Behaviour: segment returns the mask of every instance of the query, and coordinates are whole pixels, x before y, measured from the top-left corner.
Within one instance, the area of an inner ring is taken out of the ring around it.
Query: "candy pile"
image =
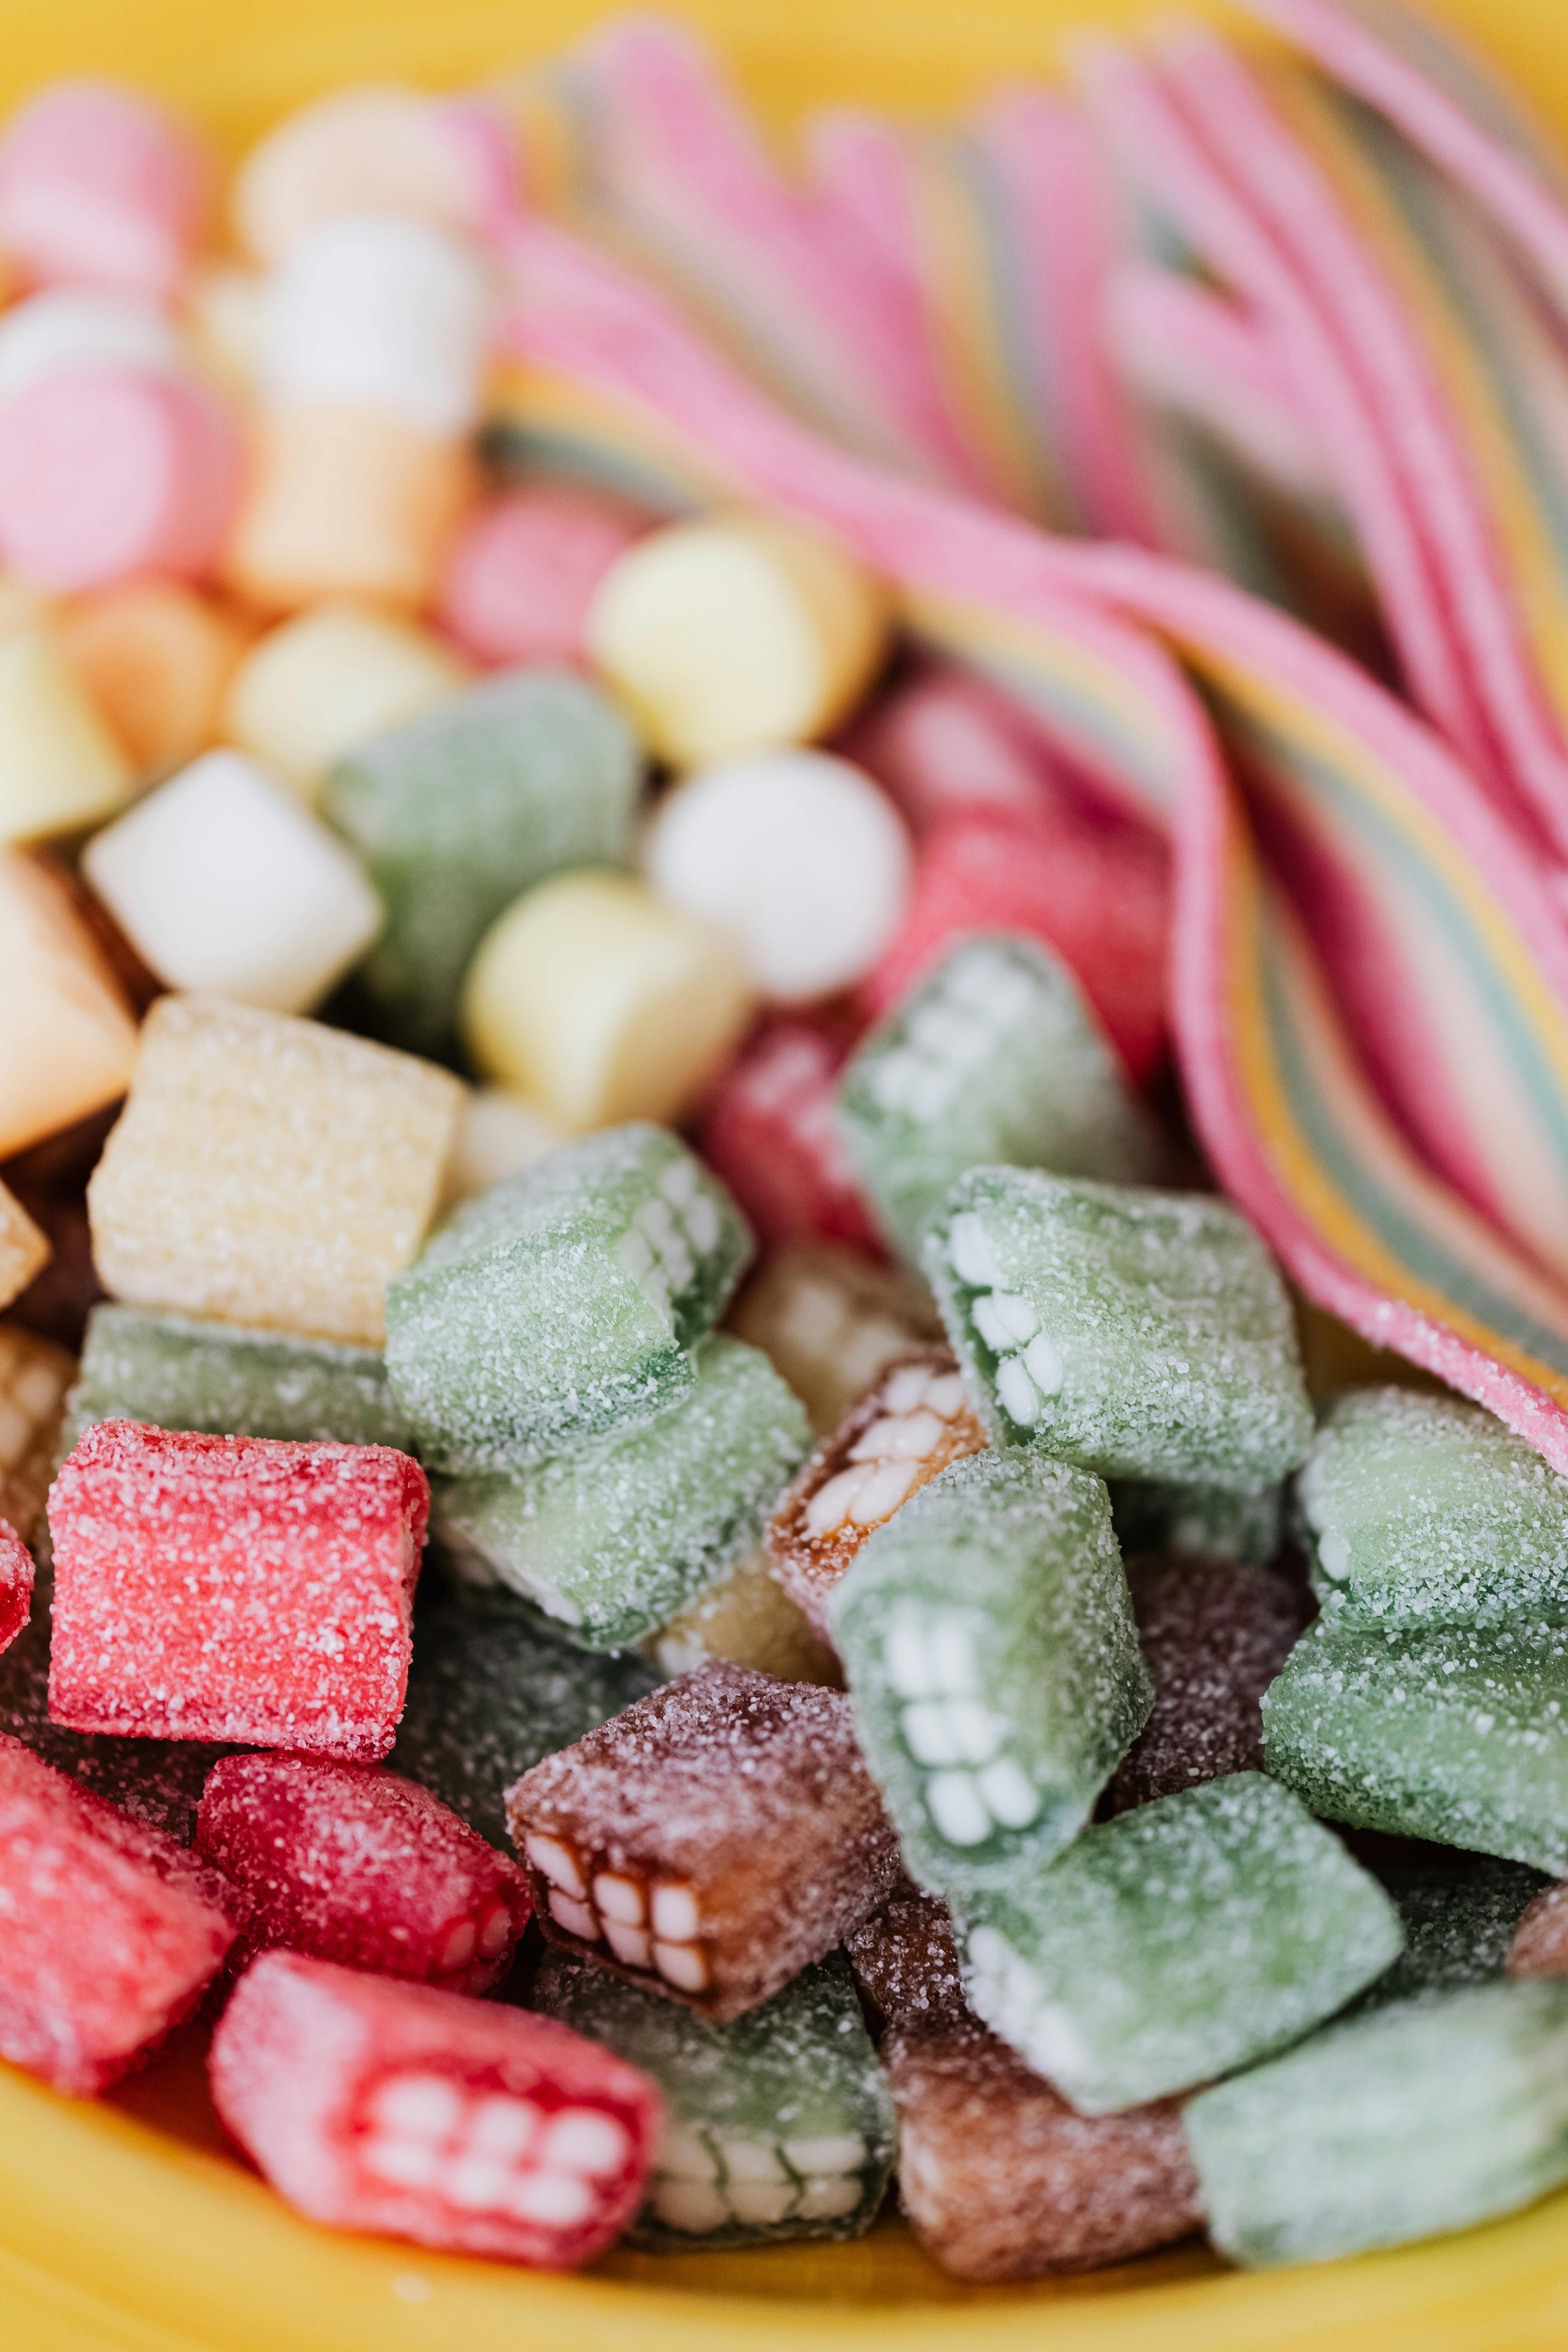
[[[1001,2281],[1122,2261],[1200,2231],[1239,2263],[1322,2259],[1464,2227],[1568,2179],[1568,1477],[1481,1408],[1428,1386],[1310,1396],[1290,1294],[1264,1239],[1196,1159],[1167,1053],[1168,856],[994,676],[933,653],[908,601],[835,533],[757,504],[685,514],[514,468],[489,419],[509,300],[507,109],[353,89],[289,118],[242,164],[220,245],[196,143],[139,99],[85,82],[43,93],[0,138],[0,2054],[70,2095],[104,2091],[204,2012],[217,2114],[278,2192],[320,2222],[529,2263],[862,2234],[897,2190],[919,2242],[958,2278]],[[850,441],[935,438],[969,491],[998,486],[906,372],[901,412],[876,373],[927,295],[875,210],[908,189],[908,149],[842,122],[819,148],[820,208],[871,301],[857,345],[818,247],[758,185],[730,249],[708,209],[653,215],[647,264],[724,306],[763,223],[784,240],[783,315],[820,331],[781,366]],[[1124,375],[1293,493],[1297,547],[1355,571],[1306,418],[1292,412],[1284,296],[1266,350],[1196,280],[1123,270],[1108,313]],[[661,108],[713,130],[689,55],[647,27],[589,51],[610,224]],[[1266,275],[1174,136],[1234,137],[1233,178],[1268,178],[1220,57],[1147,152],[1168,208]],[[1528,730],[1475,709],[1499,792],[1532,790]],[[987,132],[997,162],[1067,137],[1024,100]],[[1112,122],[1166,122],[1142,82],[1104,68]]]

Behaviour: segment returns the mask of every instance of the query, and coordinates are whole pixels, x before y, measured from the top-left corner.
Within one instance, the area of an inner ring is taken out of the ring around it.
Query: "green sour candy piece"
[[[1320,1619],[1300,1640],[1263,1700],[1266,1767],[1317,1812],[1331,1819],[1526,1862],[1556,1876],[1568,1875],[1568,1633],[1556,1628],[1354,1628]]]
[[[562,1954],[548,1954],[529,1999],[531,2007],[563,2022],[655,2077],[667,2101],[667,2123],[631,2242],[661,2251],[860,2236],[876,2218],[892,2170],[897,2133],[892,2098],[866,2031],[851,1973],[839,1952],[809,1968],[764,2004],[729,2024],[717,2025],[670,2000]]]
[[[1512,1621],[1568,1625],[1568,1479],[1552,1471],[1535,1449],[1482,1409],[1452,1399],[1389,1388],[1344,1395],[1333,1404],[1297,1483],[1300,1511],[1325,1614],[1342,1621],[1494,1626]]]
[[[1153,1700],[1101,1480],[1030,1453],[984,1451],[944,1470],[871,1535],[831,1600],[830,1626],[845,1666],[859,1741],[900,1834],[908,1868],[928,1888],[953,1895],[1011,1884],[1021,1868],[1042,1865],[1066,1847],[1089,1818],[1100,1789],[1147,1719]]]
[[[966,1991],[974,2011],[1083,2113],[1103,2114],[1152,2100],[1258,2061],[1331,2015],[1394,1962],[1403,1944],[1399,1916],[1388,1897],[1334,1836],[1263,1774],[1232,1774],[1138,1807],[1088,1831],[1052,1865],[963,1904]]]
[[[888,1241],[907,1258],[916,1259],[925,1226],[958,1176],[977,1164],[993,1162],[1128,1182],[1150,1181],[1160,1170],[1160,1139],[1068,967],[1037,943],[1020,936],[995,934],[965,937],[858,1048],[839,1084],[837,1116],[852,1160]]]
[[[331,772],[321,795],[321,813],[357,850],[386,908],[386,925],[354,980],[356,1003],[377,1034],[416,1053],[450,1055],[461,982],[473,952],[493,919],[520,894],[562,868],[620,862],[626,854],[641,779],[641,755],[626,724],[602,693],[567,670],[542,667],[510,671],[475,685],[421,717],[363,743]]]
[[[1568,2178],[1568,1983],[1481,1984],[1381,2007],[1330,2027],[1272,2063],[1198,2095],[1184,2116],[1213,2241],[1237,2262],[1254,2266],[1327,2260],[1468,2227],[1530,2203]]]
[[[296,1441],[326,1441],[409,1448],[409,1426],[392,1401],[382,1354],[375,1350],[272,1332],[250,1330],[102,1303],[89,1317],[78,1379],[67,1401],[60,1451],[68,1453],[89,1425],[121,1416],[168,1429]]]
[[[994,1444],[1032,1446],[1108,1477],[1187,1481],[1252,1494],[1297,1466],[1311,1444],[1312,1422],[1288,1296],[1272,1258],[1237,1212],[1210,1196],[1126,1189],[1010,1168],[973,1168],[951,1191],[929,1230],[922,1257],[952,1343]]]
[[[679,1404],[647,1426],[527,1469],[437,1481],[431,1527],[460,1573],[478,1584],[500,1583],[535,1604],[574,1641],[595,1651],[629,1648],[671,1618],[757,1548],[767,1515],[814,1442],[804,1409],[760,1350],[715,1336],[694,1350],[695,1385]]]
[[[1124,1558],[1142,1554],[1186,1555],[1258,1567],[1271,1565],[1280,1549],[1284,1532],[1285,1486],[1279,1481],[1250,1494],[1193,1483],[1115,1480],[1109,1483],[1112,1520]]]
[[[752,1249],[750,1233],[728,1195],[672,1132],[641,1122],[586,1137],[463,1205],[434,1235],[415,1267],[388,1285],[386,1367],[394,1396],[408,1418],[423,1459],[452,1474],[523,1466],[649,1422],[689,1395],[695,1379],[689,1350],[716,1323]]]

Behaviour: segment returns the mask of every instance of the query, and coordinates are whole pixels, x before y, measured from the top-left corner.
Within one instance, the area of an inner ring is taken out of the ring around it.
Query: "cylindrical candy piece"
[[[60,287],[32,295],[0,315],[0,403],[6,402],[49,376],[102,368],[174,374],[180,373],[184,358],[180,336],[164,310],[153,303],[127,294],[86,288]]]
[[[0,1157],[21,1150],[114,1101],[129,1084],[137,1052],[137,1031],[124,997],[79,916],[63,881],[19,853],[0,850],[0,998],[7,1015],[0,1024]]]
[[[204,157],[184,130],[131,91],[111,84],[84,80],[56,83],[12,117],[0,143],[0,249],[36,281],[116,288],[165,301],[178,290],[202,227],[207,179]]]
[[[585,660],[585,621],[590,604],[607,570],[646,528],[630,509],[586,490],[544,483],[504,492],[475,513],[452,546],[441,588],[437,614],[445,630],[477,663],[498,667],[522,662]]]
[[[194,759],[216,740],[223,696],[247,646],[248,632],[237,615],[190,588],[171,581],[138,581],[84,598],[63,611],[57,626],[60,650],[142,776],[156,777]]]
[[[223,713],[230,740],[255,755],[312,803],[331,766],[358,743],[418,718],[457,691],[465,681],[465,667],[438,640],[409,620],[346,604],[318,605],[272,628],[249,650],[233,675]]]
[[[388,84],[338,89],[288,115],[250,149],[235,178],[231,199],[234,222],[242,243],[259,261],[277,264],[317,225],[343,214],[400,214],[458,229],[471,225],[475,203],[474,175],[437,103],[422,94]]]
[[[25,842],[73,833],[112,815],[130,795],[135,779],[124,749],[89,697],[55,635],[37,628],[23,628],[0,638],[0,841]]]

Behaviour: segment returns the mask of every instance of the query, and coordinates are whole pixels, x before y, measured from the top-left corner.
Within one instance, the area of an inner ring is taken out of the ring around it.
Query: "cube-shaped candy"
[[[975,1168],[954,1185],[929,1229],[922,1259],[967,1379],[995,1444],[1030,1445],[1106,1476],[1194,1480],[1250,1493],[1297,1466],[1310,1445],[1312,1422],[1286,1287],[1261,1241],[1237,1210],[1213,1197],[1122,1188],[1013,1168]]]
[[[214,2039],[208,2068],[217,2113],[279,2193],[319,2222],[551,2268],[583,2263],[610,2245],[639,2205],[662,2115],[656,2087],[634,2069],[552,2021],[439,1990],[366,1974],[277,1950],[254,1960],[231,1998]]]
[[[945,1470],[872,1536],[831,1600],[828,1626],[844,1662],[859,1739],[899,1832],[907,1864],[921,1884],[952,1895],[1005,1885],[1061,1851],[1088,1820],[1100,1788],[1146,1719],[1152,1699],[1101,1480],[1029,1453],[985,1451]]]
[[[30,1553],[15,1529],[0,1517],[0,1651],[8,1648],[26,1625],[30,1612],[34,1586],[34,1563]]]
[[[1145,1554],[1182,1555],[1262,1566],[1273,1562],[1284,1538],[1286,1486],[1278,1481],[1249,1493],[1194,1483],[1112,1479],[1108,1482],[1114,1526],[1125,1557]]]
[[[885,1902],[845,1937],[845,1950],[865,2001],[889,2025],[966,2011],[959,1948],[952,1914],[944,1898],[921,1890],[907,1878],[901,1878]]]
[[[826,1021],[784,1016],[763,1023],[721,1080],[708,1102],[699,1139],[701,1154],[730,1189],[765,1247],[819,1238],[879,1257],[882,1249],[834,1115],[834,1095],[846,1042]]]
[[[132,1095],[89,1185],[89,1203],[98,1269],[113,1295],[132,1302],[226,1322],[374,1347],[384,1339],[385,1282],[412,1262],[434,1209],[462,1094],[447,1072],[319,1024],[205,997],[161,1000],[145,1022]]]
[[[709,1659],[724,1659],[788,1681],[814,1682],[841,1687],[842,1675],[834,1652],[770,1572],[764,1559],[759,1556],[743,1559],[729,1575],[705,1591],[641,1644],[643,1654],[669,1676],[692,1671]]]
[[[347,1966],[480,1995],[503,1981],[531,1907],[527,1882],[517,1865],[497,1853],[427,1790],[393,1772],[298,1756],[249,1755],[223,1758],[208,1778],[196,1816],[195,1848],[246,1897],[246,1944],[253,1950],[276,1945]]]
[[[1091,1828],[1055,1864],[965,1902],[965,1983],[973,2009],[1076,2106],[1092,2116],[1139,2105],[1258,2061],[1331,2014],[1396,1959],[1404,1939],[1398,1914],[1380,1886],[1288,1792],[1260,1774],[1242,1773],[1163,1798]]]
[[[769,1562],[781,1584],[826,1639],[828,1601],[872,1531],[886,1522],[910,1496],[953,1463],[985,1449],[987,1439],[966,1398],[955,1359],[946,1348],[930,1348],[903,1354],[876,1380],[826,1444],[820,1444],[777,1504],[765,1530]]]
[[[234,1940],[239,1913],[234,1891],[169,1837],[86,1791],[16,1740],[0,1737],[0,2055],[69,2094],[99,2092],[149,2056],[195,2008]]]
[[[410,1652],[409,1625],[429,1496],[424,1475],[409,1457],[388,1448],[288,1443],[158,1431],[132,1422],[105,1422],[84,1435],[56,1477],[48,1511],[56,1573],[49,1709],[56,1721],[77,1730],[242,1742],[363,1761],[379,1760],[391,1748],[403,1705]]]
[[[876,2218],[892,2170],[895,2136],[892,2102],[862,2020],[850,1971],[837,1953],[809,1968],[762,2006],[724,2025],[562,1953],[550,1953],[531,1990],[528,2004],[635,2065],[658,2084],[667,2118],[631,2242],[663,2251],[860,2236]]]
[[[136,780],[130,761],[54,638],[40,628],[9,631],[0,647],[0,840],[20,843],[74,834],[110,817],[128,800]]]
[[[1414,1860],[1381,1861],[1373,1867],[1399,1911],[1406,1942],[1399,1958],[1354,2004],[1354,2013],[1400,2000],[1533,1972],[1516,1967],[1514,1958],[1542,1889],[1550,1895],[1550,1883],[1530,1866],[1483,1856],[1437,1850]]]
[[[695,1385],[679,1402],[647,1425],[531,1467],[439,1480],[433,1502],[433,1532],[460,1572],[478,1583],[500,1582],[532,1602],[587,1649],[630,1648],[755,1550],[767,1509],[811,1443],[805,1412],[760,1351],[727,1338],[710,1337],[694,1350]]]
[[[524,1775],[508,1797],[512,1838],[533,1871],[541,1920],[550,1939],[726,2021],[756,2007],[828,1950],[882,1899],[898,1874],[897,1843],[857,1747],[846,1697],[819,1686],[783,1683],[739,1667],[716,1663],[670,1683]]]
[[[436,636],[400,617],[346,604],[320,604],[268,631],[238,666],[223,712],[226,736],[285,779],[309,805],[314,803],[328,771],[360,741],[411,720],[457,692],[465,681],[465,667]]]
[[[8,1305],[25,1290],[48,1259],[48,1241],[10,1191],[0,1181],[0,1308]]]
[[[762,1349],[805,1404],[818,1437],[831,1437],[870,1384],[898,1358],[942,1338],[941,1323],[928,1288],[916,1276],[877,1265],[850,1251],[824,1244],[794,1244],[768,1257],[742,1289],[728,1322],[734,1335]]]
[[[0,1028],[0,1156],[9,1157],[113,1102],[128,1087],[137,1054],[137,1035],[124,993],[77,911],[66,883],[26,856],[0,849],[0,996],[7,1013]]]
[[[692,1392],[696,1375],[689,1350],[721,1315],[751,1250],[750,1236],[728,1197],[671,1132],[639,1124],[585,1138],[460,1208],[437,1233],[413,1271],[391,1283],[387,1297],[387,1370],[395,1399],[408,1415],[424,1458],[448,1472],[523,1465],[648,1422]]]
[[[1158,1131],[1128,1085],[1122,1066],[1070,970],[1059,958],[1022,934],[984,933],[961,939],[858,1046],[840,1081],[837,1113],[851,1160],[889,1243],[908,1260],[917,1260],[925,1226],[959,1176],[976,1165],[996,1163],[1136,1184],[1154,1179],[1163,1155]]]
[[[13,1323],[0,1323],[0,1514],[25,1541],[30,1541],[38,1524],[57,1456],[57,1445],[66,1398],[75,1371],[73,1360],[63,1349]]]

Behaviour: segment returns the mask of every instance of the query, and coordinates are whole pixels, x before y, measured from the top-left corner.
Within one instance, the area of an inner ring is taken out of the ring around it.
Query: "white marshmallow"
[[[170,374],[182,369],[184,358],[180,335],[166,315],[153,304],[129,295],[77,288],[63,288],[41,291],[16,304],[0,316],[0,402],[7,402],[47,376],[83,369],[121,368]]]

